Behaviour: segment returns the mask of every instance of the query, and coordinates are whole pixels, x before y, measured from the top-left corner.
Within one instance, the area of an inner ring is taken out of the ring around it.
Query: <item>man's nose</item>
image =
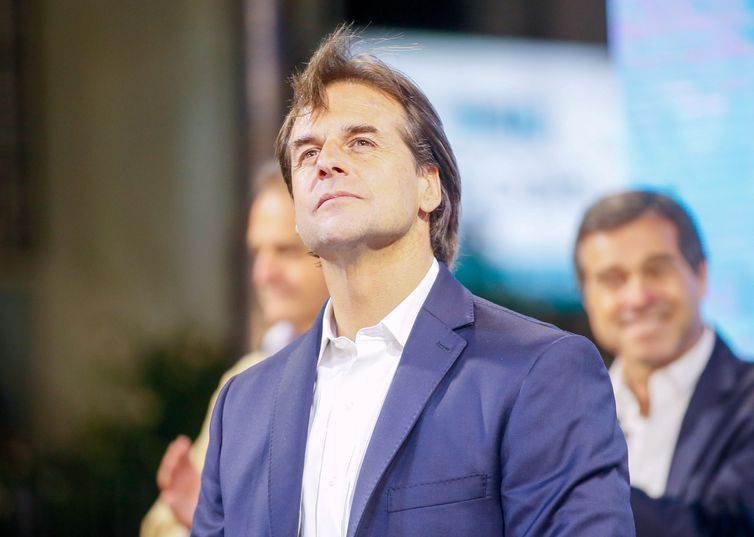
[[[324,179],[331,178],[340,175],[347,175],[346,158],[341,146],[334,140],[328,141],[323,145],[317,158],[318,172],[318,179]]]
[[[275,279],[276,275],[278,272],[278,264],[275,258],[275,256],[269,253],[260,251],[256,255],[253,262],[252,273],[252,278],[254,286],[257,287],[267,284]]]
[[[640,275],[635,275],[630,278],[624,287],[622,294],[624,304],[634,308],[642,308],[652,303],[655,297],[655,293],[652,285],[646,278]]]

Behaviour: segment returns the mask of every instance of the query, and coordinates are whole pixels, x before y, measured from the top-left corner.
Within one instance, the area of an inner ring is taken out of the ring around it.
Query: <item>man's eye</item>
[[[622,274],[614,272],[609,272],[604,274],[599,275],[597,279],[603,287],[614,289],[619,288],[623,284],[625,280],[625,276]]]
[[[299,159],[300,161],[304,161],[309,160],[316,157],[318,153],[317,149],[312,148],[306,150],[301,153]]]
[[[647,276],[656,279],[662,278],[664,276],[670,274],[674,267],[670,261],[664,260],[662,261],[654,262],[647,265],[644,271]]]
[[[279,248],[278,253],[282,256],[289,258],[296,258],[301,257],[307,254],[307,250],[302,246],[296,245],[294,246],[284,246]]]
[[[358,138],[353,141],[353,145],[357,147],[373,147],[374,143],[370,140],[363,138]]]

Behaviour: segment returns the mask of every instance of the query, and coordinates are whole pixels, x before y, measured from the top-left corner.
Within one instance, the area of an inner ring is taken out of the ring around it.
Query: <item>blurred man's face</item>
[[[251,208],[247,233],[247,241],[252,257],[253,267],[252,276],[256,294],[266,322],[290,321],[300,333],[310,326],[328,295],[321,268],[317,266],[317,260],[310,255],[295,230],[293,203],[285,188],[272,188],[264,189],[256,198]]]
[[[689,266],[678,248],[677,231],[674,225],[665,218],[652,214],[647,214],[632,222],[613,230],[596,232],[586,236],[576,253],[583,272],[583,293],[584,303],[594,335],[603,347],[621,357],[628,364],[641,364],[652,369],[664,366],[678,358],[694,344],[702,331],[700,304],[706,288],[706,266],[702,265],[697,275]]]

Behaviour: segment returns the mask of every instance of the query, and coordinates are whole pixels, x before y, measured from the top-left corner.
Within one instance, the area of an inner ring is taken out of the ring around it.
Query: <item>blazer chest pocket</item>
[[[487,497],[487,486],[488,476],[484,474],[475,474],[468,476],[438,481],[428,482],[392,488],[388,490],[388,512],[394,512],[417,508],[455,503]]]

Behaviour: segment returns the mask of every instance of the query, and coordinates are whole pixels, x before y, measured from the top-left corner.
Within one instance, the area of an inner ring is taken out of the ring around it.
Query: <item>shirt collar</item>
[[[675,386],[680,390],[689,393],[693,391],[699,378],[711,355],[714,345],[714,332],[709,328],[705,327],[704,331],[699,339],[692,348],[687,351],[680,359],[675,361],[657,372],[665,376],[668,382]]]
[[[391,335],[402,351],[405,346],[416,319],[439,273],[439,264],[435,258],[424,277],[413,291],[408,295],[389,313],[378,323],[372,327],[363,328],[358,332],[380,329]],[[328,343],[338,338],[333,316],[332,299],[328,299],[323,316],[322,335],[319,356],[321,357],[324,350]]]
[[[649,383],[655,384],[659,381],[671,386],[677,393],[685,395],[690,394],[694,389],[713,351],[715,340],[715,335],[712,329],[705,326],[702,334],[697,342],[685,353],[681,357],[653,373]],[[624,365],[620,357],[616,358],[610,369],[610,376],[617,401],[624,404],[630,401],[635,402],[635,398],[626,383],[623,374]]]

